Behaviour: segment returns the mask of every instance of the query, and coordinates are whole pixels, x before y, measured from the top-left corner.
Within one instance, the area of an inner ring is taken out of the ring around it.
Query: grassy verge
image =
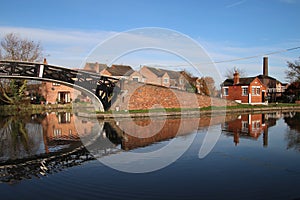
[[[300,104],[287,103],[283,103],[277,104],[273,103],[275,104],[263,105],[255,105],[241,104],[234,106],[218,106],[220,107],[212,106],[200,108],[173,108],[159,109],[155,109],[147,110],[149,109],[137,110],[129,110],[113,111],[116,114],[122,114],[133,113],[131,114],[138,113],[144,113],[167,112],[175,112],[194,111],[202,111],[221,110],[248,109],[263,108],[267,108],[286,107],[300,107]],[[97,112],[97,114],[110,114],[113,112],[112,111],[109,111],[105,112]]]
[[[146,113],[173,112],[177,112],[200,111],[223,110],[246,109],[265,108],[288,107],[300,107],[300,104],[288,103],[281,103],[277,104],[273,103],[275,104],[263,105],[253,105],[241,104],[234,106],[226,106],[228,107],[222,106],[218,107],[212,106],[200,108],[169,108],[164,109],[162,108],[156,109],[130,110],[111,111],[101,112],[99,111],[95,113],[97,114],[125,114],[132,113],[130,114],[141,113]],[[47,111],[49,111],[66,110],[71,112],[72,110],[72,104],[63,104],[65,105],[59,104],[37,105],[30,104],[28,105],[8,105],[0,106],[0,115],[10,114],[11,115],[17,114],[21,112],[26,113],[39,113]]]
[[[72,109],[72,104],[63,104],[65,105],[57,104],[50,104],[46,105],[34,104],[28,104],[24,105],[4,105],[0,106],[0,115],[5,115],[10,114],[8,115],[13,115],[21,113],[31,113],[35,114],[36,113],[40,113],[46,111],[65,110],[71,111]]]

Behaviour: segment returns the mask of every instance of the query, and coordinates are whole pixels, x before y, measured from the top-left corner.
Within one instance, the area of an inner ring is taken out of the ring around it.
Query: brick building
[[[232,79],[227,79],[223,82],[221,86],[222,98],[227,100],[231,100],[235,101],[239,103],[250,104],[265,104],[266,100],[267,91],[267,87],[260,81],[258,77],[253,77],[241,78],[240,79],[238,71],[234,73],[234,78]]]
[[[58,103],[64,104],[67,103],[72,103],[70,102],[76,98],[76,96],[81,92],[79,92],[71,87],[57,83],[51,82],[42,82],[41,87],[41,94],[45,99],[46,102],[49,103],[53,104]]]
[[[143,66],[139,71],[139,73],[145,77],[145,83],[147,83],[162,86],[179,89],[184,90],[187,83],[187,81],[184,75],[180,72],[168,70],[157,68],[150,67],[146,66]]]

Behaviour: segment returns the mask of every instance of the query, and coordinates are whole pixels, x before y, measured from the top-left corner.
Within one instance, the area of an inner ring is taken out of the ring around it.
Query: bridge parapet
[[[27,79],[45,81],[57,82],[68,86],[87,91],[93,95],[97,97],[102,104],[104,108],[104,110],[108,110],[111,104],[111,97],[112,93],[111,91],[115,85],[114,83],[120,80],[113,77],[103,76],[99,74],[72,69],[40,63],[17,61],[0,60],[0,78],[6,78]]]

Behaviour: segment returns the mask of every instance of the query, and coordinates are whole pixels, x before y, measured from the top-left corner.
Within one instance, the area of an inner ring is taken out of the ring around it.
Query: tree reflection
[[[26,117],[14,116],[3,118],[0,119],[0,161],[5,161],[9,159],[18,159],[33,155],[38,151],[40,146],[39,143],[42,139],[42,135],[38,134],[42,128],[40,128],[38,124],[30,123],[30,116]]]
[[[289,149],[293,148],[296,150],[300,151],[300,122],[299,124],[300,118],[300,113],[296,112],[298,113],[292,114],[292,113],[288,116],[284,117],[284,121],[286,122],[290,129],[287,133],[285,137],[285,140],[286,138],[288,145],[287,143],[287,148]]]

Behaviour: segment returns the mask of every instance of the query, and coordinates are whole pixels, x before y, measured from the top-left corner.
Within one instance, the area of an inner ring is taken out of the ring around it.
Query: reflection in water
[[[0,162],[2,162],[11,159],[20,159],[26,157],[31,156],[42,153],[43,149],[43,145],[39,142],[43,139],[43,130],[41,124],[36,123],[28,117],[23,117],[19,118],[16,116],[12,116],[14,117],[9,117],[0,119]]]
[[[263,145],[266,146],[268,145],[268,126],[272,125],[267,122],[268,117],[264,114],[249,114],[245,115],[241,115],[236,119],[232,121],[223,124],[222,129],[223,130],[228,132],[224,133],[228,135],[233,135],[233,139],[235,144],[236,145],[240,143],[240,139],[241,137],[245,138],[256,139],[263,133],[264,136]]]
[[[71,123],[71,113],[54,113],[20,117],[18,116],[11,116],[0,119],[0,135],[1,139],[0,148],[0,162],[4,163],[12,160],[28,158],[38,155],[61,151],[66,151],[81,146],[80,139],[77,132],[74,129],[74,124]]]
[[[220,116],[203,116],[200,118],[169,118],[165,119],[155,118],[145,118],[130,120],[123,119],[118,121],[92,121],[87,118],[83,118],[79,117],[74,114],[65,112],[59,112],[28,116],[11,116],[0,119],[0,182],[14,182],[59,171],[65,168],[71,167],[93,159],[117,153],[123,150],[128,151],[151,145],[160,148],[159,145],[152,145],[164,141],[169,140],[178,136],[183,137],[199,130],[204,130],[211,125],[221,125],[224,134],[233,138],[235,145],[240,144],[240,138],[252,139],[257,140],[261,135],[263,138],[263,146],[268,147],[268,128],[276,125],[276,120],[283,117],[285,122],[289,125],[291,130],[287,134],[286,138],[288,148],[294,148],[300,151],[300,127],[299,123],[300,113],[278,113],[235,115],[230,115],[226,116],[224,124],[224,117]],[[144,128],[151,123],[162,128],[155,134]],[[87,148],[83,146],[81,140],[88,139],[92,136],[93,139]],[[100,128],[94,124],[101,124]]]
[[[55,113],[50,113],[28,116],[9,116],[0,119],[0,178],[0,182],[15,182],[20,180],[47,174],[61,170],[68,167],[78,165],[88,160],[94,159],[82,144],[81,139],[92,133],[95,123],[84,119],[76,120],[76,127],[75,122],[76,116],[70,113],[64,112],[59,112]],[[105,138],[100,134],[96,141],[100,145],[96,145],[108,149],[116,147],[111,143],[104,145]],[[105,149],[101,156],[112,153]]]
[[[293,128],[298,131],[290,132],[287,137],[289,141],[288,148],[290,148],[296,145],[299,145],[299,151],[300,149],[300,139],[299,135],[300,127],[298,123],[300,118],[297,119],[297,114],[299,118],[298,112],[295,116],[295,113],[289,113],[273,112],[275,113],[255,114],[244,114],[239,116],[235,119],[231,121],[222,124],[222,129],[227,136],[233,136],[233,141],[237,146],[240,142],[240,138],[251,139],[257,140],[263,134],[263,146],[266,147],[268,146],[268,129],[271,127],[276,125],[277,120],[283,117],[287,124],[293,129]]]
[[[290,113],[290,114],[285,116],[284,119],[284,120],[289,127],[291,129],[286,132],[287,147],[289,149],[294,149],[300,151],[300,113]]]
[[[206,128],[211,125],[220,124],[224,122],[224,116],[203,116],[200,118],[167,118],[167,120],[159,118],[152,119],[146,118],[141,119],[129,120],[111,121],[106,123],[105,127],[105,131],[107,136],[110,140],[116,144],[120,144],[122,149],[127,151],[141,147],[143,147],[162,141],[168,140],[178,136],[182,136],[190,134],[200,129]],[[153,130],[144,128],[150,123],[154,123],[154,126],[162,127],[157,133],[153,134]],[[226,116],[225,121],[233,120],[235,116]]]

